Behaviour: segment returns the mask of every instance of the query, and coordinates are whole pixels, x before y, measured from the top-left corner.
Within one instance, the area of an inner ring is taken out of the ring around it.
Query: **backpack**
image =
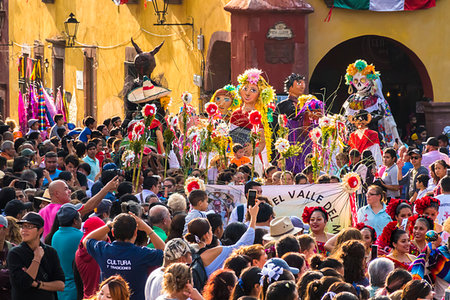
[[[208,278],[203,262],[201,258],[201,254],[208,249],[204,248],[192,255],[191,271],[192,271],[193,282],[194,288],[195,288],[201,293]]]

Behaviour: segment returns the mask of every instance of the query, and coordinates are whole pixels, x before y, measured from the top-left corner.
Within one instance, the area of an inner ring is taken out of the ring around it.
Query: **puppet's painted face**
[[[309,117],[310,119],[316,121],[322,117],[323,115],[323,113],[321,109],[316,109],[311,111],[310,110]]]
[[[352,83],[355,88],[356,88],[357,92],[357,94],[361,95],[365,95],[369,93],[373,85],[373,83],[371,80],[367,79],[365,75],[363,75],[359,72],[353,76],[353,80]]]
[[[240,95],[242,99],[245,104],[255,104],[258,99],[259,95],[259,89],[257,85],[253,84],[245,84],[240,90]]]
[[[227,113],[232,103],[232,98],[226,95],[219,95],[221,96],[216,96],[214,100],[218,107],[220,111],[223,115]]]
[[[295,96],[299,96],[303,94],[305,90],[305,81],[303,80],[295,80],[293,84],[289,89],[289,93],[295,95]]]

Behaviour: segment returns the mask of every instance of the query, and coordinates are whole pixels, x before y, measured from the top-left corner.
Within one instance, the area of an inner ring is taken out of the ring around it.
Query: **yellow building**
[[[167,0],[176,3],[169,6],[166,23],[188,23],[193,22],[193,26],[153,26],[158,21],[151,2],[140,0],[124,5],[117,6],[110,0],[28,0],[1,0],[8,9],[8,42],[13,42],[13,46],[1,46],[0,58],[7,48],[9,61],[8,91],[1,93],[2,84],[0,75],[0,97],[7,98],[2,112],[9,112],[10,116],[17,119],[17,101],[20,87],[17,60],[22,54],[42,58],[44,86],[51,88],[63,87],[66,92],[75,93],[78,108],[77,117],[79,123],[85,115],[92,114],[100,120],[117,115],[123,116],[123,101],[119,94],[122,88],[127,70],[135,54],[130,43],[131,36],[144,51],[149,51],[164,41],[164,45],[156,56],[157,66],[153,74],[172,90],[171,111],[177,111],[181,103],[180,94],[187,89],[201,104],[213,90],[236,79],[231,77],[231,65],[233,60],[230,13],[223,8],[230,0]],[[308,0],[315,12],[307,15],[306,37],[308,77],[310,81],[310,91],[320,91],[320,87],[327,86],[327,96],[338,86],[339,79],[345,72],[345,66],[358,58],[365,58],[381,71],[385,94],[399,123],[406,123],[408,113],[420,111],[423,100],[431,100],[432,104],[425,105],[428,113],[427,122],[432,131],[440,131],[445,124],[440,121],[444,115],[450,111],[450,85],[445,81],[450,75],[450,28],[445,15],[450,9],[450,1],[437,1],[435,8],[408,12],[379,12],[333,9],[330,22],[324,21],[330,9],[324,0]],[[80,23],[74,48],[65,47],[64,22],[72,12]],[[334,110],[345,100],[346,87],[340,86]],[[194,75],[201,75],[202,88],[194,84]],[[406,60],[400,67],[392,67],[395,60]],[[256,4],[262,0],[242,0],[243,4]],[[276,6],[278,2],[286,3],[290,1],[264,0]],[[286,77],[289,73],[269,75]],[[44,64],[45,60],[49,62],[47,69]],[[289,0],[296,3],[307,1]],[[258,66],[244,65],[241,68]]]

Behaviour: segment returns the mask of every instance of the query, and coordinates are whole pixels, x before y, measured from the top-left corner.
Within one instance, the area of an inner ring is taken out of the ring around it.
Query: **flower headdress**
[[[433,226],[428,230],[434,230],[434,221],[428,216],[424,215],[414,214],[414,215],[408,218],[409,228],[409,232],[412,237],[413,233],[413,232],[416,221],[420,218],[426,219],[430,226],[431,225]]]
[[[242,87],[247,84],[253,84],[257,85],[260,92],[259,97],[256,103],[255,108],[261,113],[262,117],[262,122],[264,129],[265,140],[267,145],[272,145],[272,133],[271,124],[273,116],[273,106],[269,104],[271,104],[274,100],[276,96],[275,91],[272,86],[269,85],[262,75],[262,71],[258,69],[253,68],[247,70],[242,74],[238,76],[238,83],[239,81],[238,91]],[[272,147],[266,147],[267,155],[269,162],[271,159]]]
[[[437,204],[438,208],[440,206],[440,202],[439,199],[429,196],[425,196],[425,197],[418,199],[415,202],[415,209],[418,214],[423,214],[425,209],[426,209],[434,204],[435,205]]]
[[[310,99],[305,102],[307,103],[305,103],[300,111],[300,113],[304,113],[306,111],[311,112],[311,111],[320,109],[320,110],[324,111],[324,103],[316,98],[315,96],[311,95],[306,95],[310,97]]]
[[[323,207],[317,206],[315,207],[305,207],[302,215],[302,219],[305,224],[309,224],[311,216],[312,215],[314,211],[318,211],[322,212],[325,216],[325,219],[327,222],[329,217],[327,212]]]
[[[377,238],[377,235],[375,230],[374,228],[370,226],[365,224],[366,223],[357,223],[355,226],[355,228],[361,231],[362,229],[366,228],[370,230],[372,234],[371,234],[373,238],[374,242]]]
[[[397,226],[398,221],[392,221],[388,223],[384,228],[381,235],[378,237],[377,242],[378,245],[383,248],[390,247],[392,247],[391,242],[391,238],[392,234],[394,231],[399,229]]]
[[[411,209],[412,210],[411,204],[408,200],[404,199],[391,199],[387,207],[386,208],[386,213],[390,216],[392,220],[395,220],[395,216],[398,214],[397,209],[402,203],[404,203],[408,205]]]
[[[365,75],[367,79],[373,81],[379,78],[380,74],[379,72],[375,71],[375,67],[371,64],[370,65],[364,60],[358,60],[353,63],[349,65],[348,66],[346,70],[346,75],[345,77],[346,81],[346,85],[351,85],[353,81],[353,76],[357,74],[359,71],[363,75]]]
[[[203,180],[197,177],[188,177],[185,182],[185,187],[184,187],[186,196],[187,195],[188,197],[191,191],[192,192],[194,190],[201,190],[205,191],[206,190],[205,185]]]
[[[260,280],[260,285],[262,286],[266,277],[268,280],[269,284],[277,280],[283,273],[283,268],[274,264],[275,263],[266,263],[260,273],[261,277]]]
[[[230,97],[232,101],[232,103],[230,107],[229,108],[230,111],[233,111],[240,106],[240,99],[237,92],[235,87],[234,86],[229,84],[220,89],[219,89],[215,92],[211,98],[210,102],[215,102],[215,100],[217,96],[226,95]]]

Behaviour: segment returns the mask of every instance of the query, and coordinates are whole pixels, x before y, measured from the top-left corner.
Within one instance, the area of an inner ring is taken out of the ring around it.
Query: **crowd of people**
[[[84,129],[65,123],[63,115],[54,115],[54,127],[48,129],[48,136],[39,130],[38,120],[28,120],[27,132],[20,132],[12,119],[0,124],[0,210],[0,299],[79,299],[148,300],[159,299],[227,300],[248,299],[276,300],[431,299],[442,299],[450,281],[450,253],[447,244],[450,233],[450,177],[446,174],[450,164],[448,138],[445,134],[427,139],[426,132],[414,122],[408,123],[406,143],[399,141],[392,147],[382,146],[382,165],[376,164],[369,150],[345,149],[335,156],[336,167],[316,178],[311,164],[312,154],[302,159],[303,169],[295,174],[274,163],[263,168],[261,174],[255,174],[245,145],[234,144],[230,164],[212,174],[198,167],[185,165],[178,153],[163,154],[159,145],[165,142],[161,131],[156,127],[156,144],[143,148],[137,186],[133,184],[134,170],[124,170],[122,163],[122,153],[130,121],[115,117],[98,126],[93,116],[83,119]],[[328,232],[329,213],[321,206],[311,206],[290,216],[277,216],[274,211],[274,204],[263,194],[263,185],[331,184],[340,182],[345,175],[352,172],[358,173],[363,184],[356,193],[358,223],[335,234]],[[252,203],[234,203],[223,211],[212,211],[208,193],[200,188],[189,190],[185,188],[186,167],[190,177],[214,184],[242,186],[246,198],[253,197]],[[170,155],[170,168],[165,170],[165,158]]]

